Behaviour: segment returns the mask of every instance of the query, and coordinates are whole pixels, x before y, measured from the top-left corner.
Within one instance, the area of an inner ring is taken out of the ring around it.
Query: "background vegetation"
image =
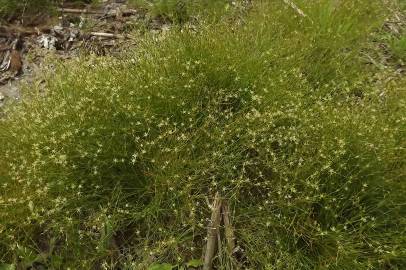
[[[4,17],[21,16],[25,14],[31,14],[39,12],[43,12],[45,10],[49,10],[58,0],[0,0],[0,17]]]
[[[321,1],[295,1],[307,16],[303,17],[282,1],[268,1],[254,5],[250,13],[236,21],[227,19],[192,30],[176,28],[160,42],[152,37],[142,41],[138,48],[119,59],[99,58],[78,59],[71,63],[60,63],[55,74],[48,76],[45,96],[39,89],[30,93],[18,104],[4,108],[0,123],[0,261],[12,265],[81,269],[148,269],[152,266],[174,268],[201,257],[210,211],[208,204],[217,191],[229,202],[239,250],[234,256],[221,248],[214,264],[220,269],[281,269],[402,269],[406,268],[405,169],[405,98],[406,78],[396,75],[391,66],[383,69],[366,61],[364,54],[377,50],[374,41],[389,13],[388,5],[380,1],[354,0]]]
[[[186,22],[199,20],[200,21],[217,19],[223,16],[230,11],[238,7],[248,6],[248,1],[240,0],[235,1],[221,0],[208,0],[204,1],[200,0],[192,0],[188,1],[182,0],[130,0],[130,4],[131,4],[137,7],[144,8],[152,17],[159,18],[166,21],[182,24]]]
[[[95,4],[99,2],[99,0],[64,0],[66,1],[60,0],[0,0],[0,19],[21,18],[25,16],[36,16],[42,14],[49,14],[60,4],[65,2],[76,3],[80,4],[81,3],[93,3]]]

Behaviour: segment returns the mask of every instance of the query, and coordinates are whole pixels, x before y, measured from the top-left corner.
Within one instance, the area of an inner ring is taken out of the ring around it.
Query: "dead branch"
[[[116,39],[125,38],[125,36],[115,34],[111,33],[99,32],[90,32],[89,35],[94,36],[107,38],[111,38]]]
[[[284,3],[288,5],[294,10],[301,16],[304,17],[308,17],[292,0],[283,0]]]
[[[105,13],[101,11],[99,11],[86,9],[82,9],[64,8],[58,8],[58,11],[62,13],[66,13],[83,14],[95,14],[102,15]]]
[[[230,256],[231,255],[232,255],[235,249],[235,241],[234,230],[231,223],[230,218],[230,212],[228,204],[226,201],[223,201],[222,206],[222,214],[225,232],[227,247]]]
[[[203,270],[212,270],[212,264],[216,249],[217,245],[217,239],[219,231],[219,227],[221,218],[221,199],[219,193],[217,192],[211,207],[212,211],[210,223],[208,227],[207,244],[206,252],[205,254],[204,261]]]
[[[102,15],[106,15],[106,12],[102,11],[86,9],[82,9],[64,8],[58,8],[58,11],[62,13],[84,14],[91,14]],[[122,16],[129,16],[137,14],[137,10],[132,9],[128,9],[126,10],[120,10],[119,13],[121,13]],[[116,10],[111,13],[111,15],[116,16],[117,16],[118,11]]]

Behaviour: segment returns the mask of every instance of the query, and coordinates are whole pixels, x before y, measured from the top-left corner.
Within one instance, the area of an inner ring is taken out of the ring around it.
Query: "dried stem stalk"
[[[235,249],[235,241],[234,230],[231,223],[230,218],[230,212],[228,203],[225,201],[223,201],[222,206],[222,213],[225,231],[225,235],[226,239],[227,247],[229,254],[230,255],[232,255]]]
[[[297,12],[300,16],[304,17],[308,17],[307,16],[292,0],[283,0],[284,3],[288,5]]]
[[[219,231],[219,227],[221,218],[221,204],[222,204],[220,196],[218,192],[217,192],[215,196],[214,200],[212,204],[212,209],[211,220],[208,229],[207,242],[207,246],[205,255],[204,259],[203,270],[212,270],[212,265],[217,245],[217,239]]]

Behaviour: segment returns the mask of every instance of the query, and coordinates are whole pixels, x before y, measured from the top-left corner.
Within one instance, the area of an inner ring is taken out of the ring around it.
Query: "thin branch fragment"
[[[225,235],[227,244],[227,248],[230,255],[232,255],[235,249],[235,241],[234,230],[231,223],[230,218],[230,212],[228,204],[226,201],[223,201],[222,206],[222,212],[224,225],[225,231]]]
[[[59,8],[58,11],[62,13],[84,14],[92,14],[101,15],[105,15],[107,14],[103,11],[94,10],[86,9],[81,9],[63,8]],[[113,15],[117,16],[119,12],[121,15],[122,16],[128,16],[135,15],[137,14],[137,10],[132,9],[128,9],[126,10],[122,10],[118,11],[116,10],[111,13]]]
[[[97,14],[101,15],[105,13],[101,11],[90,10],[88,9],[81,9],[63,8],[59,8],[58,11],[64,13],[84,14]]]
[[[304,17],[308,17],[292,0],[283,0],[285,4],[289,5],[289,6],[297,12],[300,16]]]
[[[92,36],[102,37],[107,38],[113,38],[115,39],[124,38],[124,36],[111,33],[99,32],[90,32],[92,33],[88,33]]]
[[[216,249],[217,244],[217,240],[219,229],[220,222],[221,218],[221,201],[219,193],[216,193],[212,206],[212,211],[211,220],[208,229],[207,242],[207,246],[205,255],[204,260],[203,270],[212,270],[212,264]]]

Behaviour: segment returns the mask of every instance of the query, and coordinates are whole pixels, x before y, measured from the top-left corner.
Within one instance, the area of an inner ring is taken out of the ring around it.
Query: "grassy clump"
[[[39,14],[52,14],[56,6],[64,2],[83,3],[96,3],[100,0],[72,0],[68,1],[68,0],[63,1],[61,0],[0,0],[0,19],[7,19],[26,17]]]
[[[399,38],[392,40],[391,44],[391,49],[395,57],[396,57],[404,62],[406,61],[406,34]]]
[[[219,269],[233,269],[233,263],[240,263],[244,269],[401,269],[406,266],[405,217],[404,147],[405,79],[385,80],[385,74],[364,64],[358,53],[367,45],[369,34],[384,21],[385,9],[379,1],[315,1],[303,8],[308,17],[302,18],[280,0],[258,5],[246,19],[244,25],[217,24],[195,32],[175,31],[159,44],[148,38],[135,52],[124,59],[101,58],[61,65],[57,74],[48,80],[46,96],[38,92],[16,106],[9,106],[0,120],[0,261],[28,266],[37,263],[53,268],[93,269],[102,266],[106,269],[146,269],[155,262],[179,264],[201,256],[210,210],[206,202],[218,191],[230,203],[238,246],[243,250],[237,262],[227,255],[216,258],[215,263]]]
[[[217,18],[225,15],[223,14],[228,13],[232,10],[235,11],[244,7],[244,1],[240,0],[234,1],[230,6],[231,2],[226,0],[187,0],[189,1],[181,0],[130,0],[130,3],[138,7],[146,9],[153,18],[160,18],[165,21],[182,24],[198,17],[202,20],[202,18]]]
[[[30,14],[34,14],[39,12],[43,12],[45,10],[49,10],[59,1],[51,0],[0,0],[0,17],[11,17],[15,16],[18,17],[24,15]]]

